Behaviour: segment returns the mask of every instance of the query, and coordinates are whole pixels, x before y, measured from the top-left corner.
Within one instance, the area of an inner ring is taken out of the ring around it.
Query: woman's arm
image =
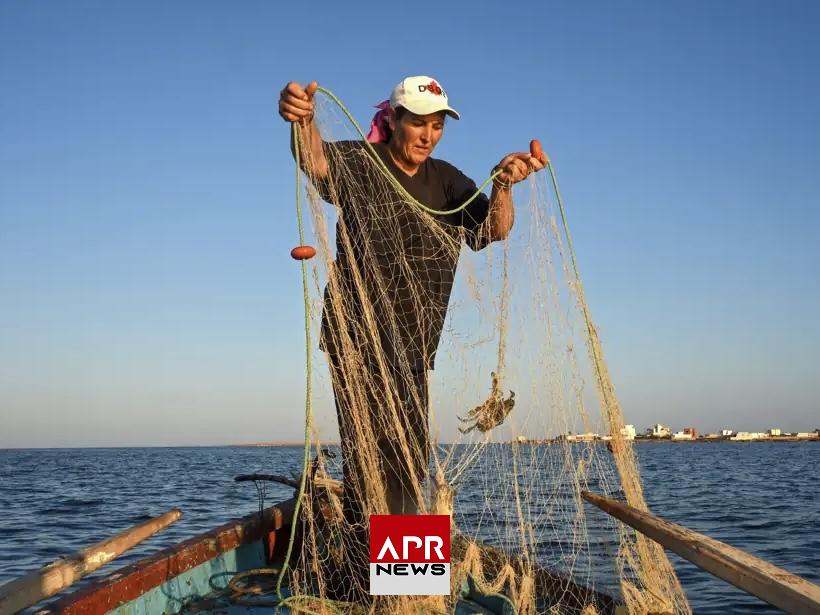
[[[305,87],[296,82],[289,82],[280,93],[279,106],[279,114],[287,122],[297,122],[300,130],[300,149],[299,153],[302,170],[317,179],[325,179],[328,174],[328,164],[324,154],[323,142],[319,128],[314,119],[315,104],[313,98],[318,86],[317,81],[312,81]],[[291,150],[295,157],[296,149],[293,130],[291,136]]]
[[[545,168],[546,164],[546,158],[540,148],[540,144],[535,146],[536,141],[532,142],[530,152],[522,152],[512,153],[504,157],[492,172],[501,172],[494,178],[488,217],[490,230],[490,241],[506,240],[512,228],[514,221],[514,209],[512,197],[512,185],[525,179],[532,173]]]

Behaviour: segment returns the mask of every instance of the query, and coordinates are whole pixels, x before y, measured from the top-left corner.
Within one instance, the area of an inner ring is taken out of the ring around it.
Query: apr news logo
[[[446,515],[370,515],[370,595],[450,595],[450,517]]]

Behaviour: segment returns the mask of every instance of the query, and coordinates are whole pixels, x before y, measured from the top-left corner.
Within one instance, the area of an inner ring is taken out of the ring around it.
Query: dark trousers
[[[427,372],[402,371],[391,369],[384,373],[372,366],[352,374],[336,357],[330,356],[331,373],[339,427],[344,479],[343,512],[350,533],[345,539],[352,581],[367,592],[369,564],[369,515],[374,513],[413,514],[417,513],[421,486],[427,474],[429,459],[428,411],[429,400]]]

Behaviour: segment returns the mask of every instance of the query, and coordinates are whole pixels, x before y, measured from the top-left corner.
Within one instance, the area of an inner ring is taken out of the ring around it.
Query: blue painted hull
[[[233,615],[258,611],[271,612],[277,600],[272,589],[261,596],[239,594],[227,586],[237,573],[268,567],[278,567],[288,542],[294,500],[290,500],[256,514],[236,520],[128,566],[73,593],[38,611],[35,615],[59,614],[70,615],[156,615],[189,612]],[[535,579],[538,602],[545,611],[551,607],[559,607],[559,612],[579,613],[586,604],[595,603],[599,614],[614,613],[618,605],[612,597],[582,586],[546,570],[537,570]],[[475,613],[491,615],[514,615],[512,604],[503,595],[480,595],[468,580],[463,588],[462,597],[455,610],[456,615]],[[508,560],[503,554],[489,547],[482,547],[482,564],[488,572],[499,562]],[[276,575],[268,574],[265,585],[273,586]],[[289,608],[278,606],[275,613],[291,613]]]

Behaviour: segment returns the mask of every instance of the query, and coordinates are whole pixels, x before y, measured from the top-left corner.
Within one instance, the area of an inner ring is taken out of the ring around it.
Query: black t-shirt
[[[339,321],[343,319],[356,347],[370,358],[379,350],[395,368],[404,363],[414,370],[432,369],[446,314],[462,240],[475,251],[489,244],[489,230],[486,224],[490,201],[483,192],[463,210],[454,214],[432,215],[405,201],[385,177],[361,141],[340,141],[324,144],[329,170],[328,179],[315,185],[323,199],[337,206],[339,215],[336,236],[336,261],[331,273],[338,285],[335,293],[330,292],[331,283],[325,291],[325,306],[322,327],[322,347],[332,353],[337,352]],[[393,161],[385,144],[374,144],[375,150],[392,174],[412,197],[435,211],[446,211],[458,207],[476,192],[476,184],[452,165],[442,160],[428,158],[413,176],[406,175]],[[362,296],[374,307],[368,320],[362,307]],[[344,317],[339,318],[334,302],[342,302]],[[375,337],[369,320],[379,333]]]

